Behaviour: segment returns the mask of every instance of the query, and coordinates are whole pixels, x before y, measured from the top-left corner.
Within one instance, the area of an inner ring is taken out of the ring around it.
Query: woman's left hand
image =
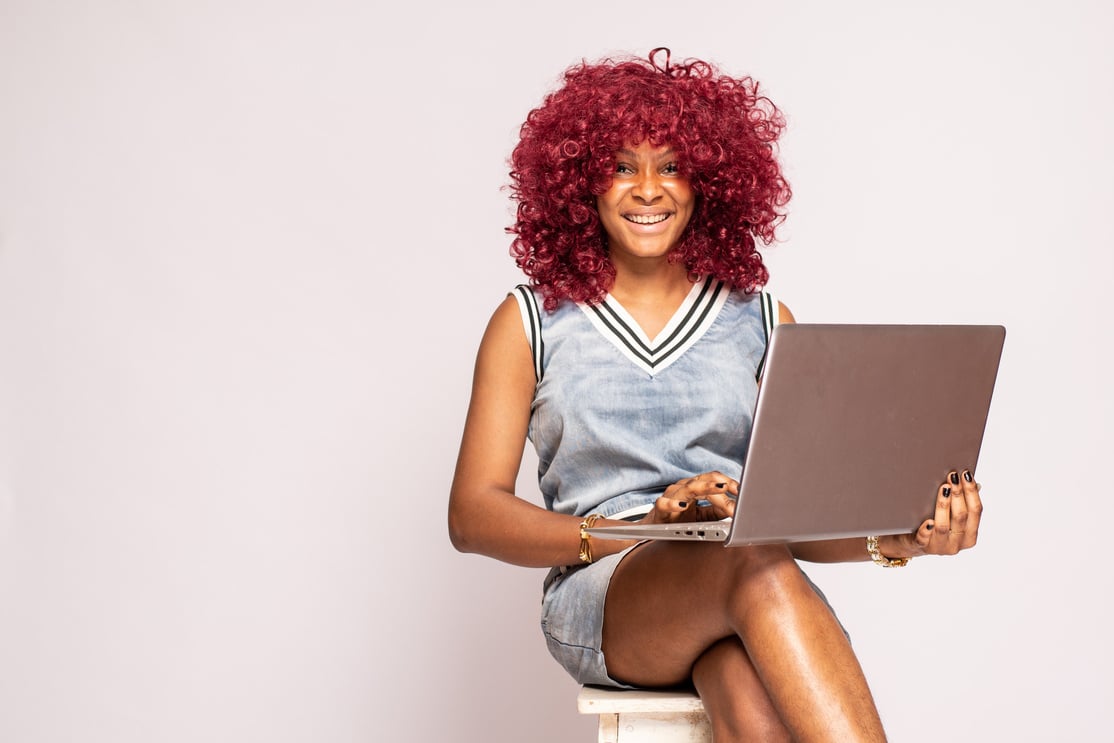
[[[923,522],[915,532],[891,537],[899,542],[899,547],[891,552],[896,555],[916,556],[929,554],[942,555],[952,555],[976,545],[983,507],[980,495],[980,486],[974,479],[969,470],[950,471],[938,489],[934,517]],[[883,554],[891,554],[882,544],[880,539],[880,548]]]

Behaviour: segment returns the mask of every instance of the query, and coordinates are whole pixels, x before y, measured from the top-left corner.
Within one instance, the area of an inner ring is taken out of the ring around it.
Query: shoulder
[[[517,289],[508,294],[493,312],[484,335],[485,344],[489,339],[498,342],[524,343],[526,339],[524,325],[524,316],[527,312],[526,301],[521,293]]]
[[[477,356],[475,374],[476,382],[522,383],[532,388],[534,381],[534,366],[519,301],[512,294],[505,297],[492,314],[483,335]]]
[[[735,289],[732,294],[738,297],[735,301],[741,305],[749,305],[752,309],[750,311],[761,315],[761,321],[768,331],[778,324],[796,322],[795,317],[786,304],[780,301],[774,293],[764,289],[750,293]]]
[[[795,318],[793,314],[785,303],[781,302],[775,294],[765,289],[757,293],[760,298],[764,318],[768,318],[767,321],[771,327],[778,324],[785,323],[792,323],[796,322]]]

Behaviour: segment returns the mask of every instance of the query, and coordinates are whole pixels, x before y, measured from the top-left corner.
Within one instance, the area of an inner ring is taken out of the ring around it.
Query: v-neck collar
[[[578,304],[599,332],[633,363],[652,377],[670,365],[703,336],[715,320],[731,292],[725,283],[708,276],[702,281],[695,283],[684,300],[667,323],[654,339],[650,339],[626,309],[609,293],[600,304]]]

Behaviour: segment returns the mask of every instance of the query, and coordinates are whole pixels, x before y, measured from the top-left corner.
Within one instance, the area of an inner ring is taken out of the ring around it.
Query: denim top
[[[633,319],[610,294],[598,306],[563,301],[553,313],[540,310],[541,294],[522,284],[515,291],[534,358],[537,379],[528,432],[539,458],[539,484],[547,509],[580,516],[593,512],[618,518],[645,512],[669,484],[713,469],[735,478],[740,476],[752,423],[759,375],[771,321],[776,320],[776,303],[768,293],[744,294],[710,277],[698,281],[673,318],[655,339],[648,339]]]

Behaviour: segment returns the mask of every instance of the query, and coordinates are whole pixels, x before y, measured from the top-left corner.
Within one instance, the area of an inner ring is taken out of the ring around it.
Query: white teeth
[[[649,215],[624,215],[624,218],[635,223],[644,225],[655,224],[665,220],[670,216],[667,212],[663,214]]]

